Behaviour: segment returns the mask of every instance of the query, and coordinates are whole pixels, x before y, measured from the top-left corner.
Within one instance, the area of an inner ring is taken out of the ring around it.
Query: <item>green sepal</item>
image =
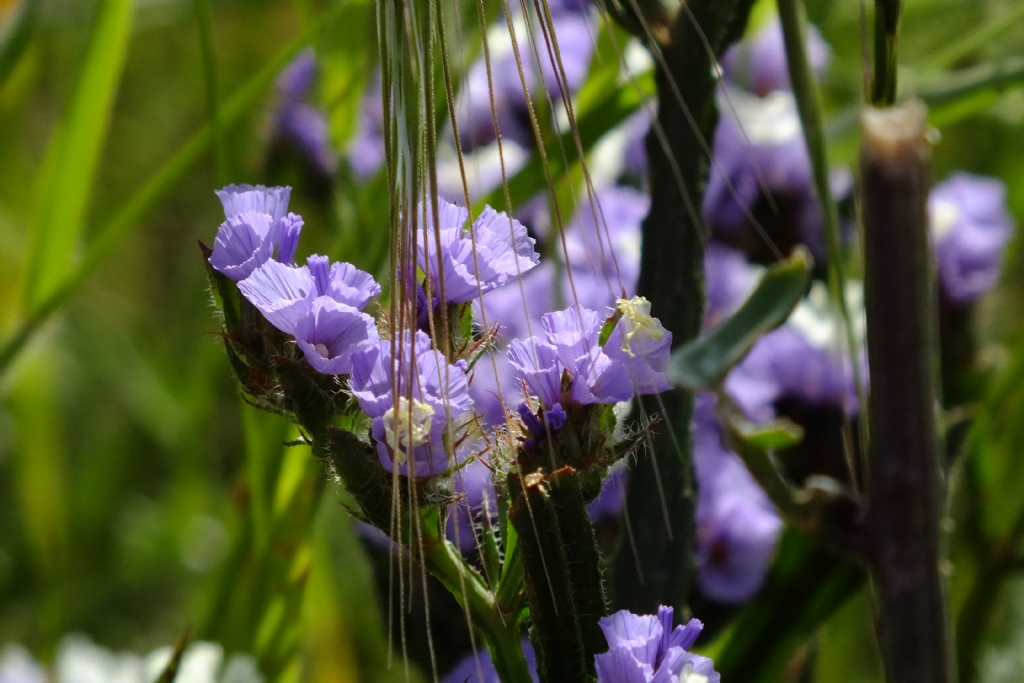
[[[336,412],[334,402],[320,378],[325,376],[314,372],[304,360],[298,360],[282,356],[274,357],[276,371],[286,398],[287,407],[292,411],[300,425],[308,432],[313,445],[313,454],[320,458],[327,457],[326,448],[331,440],[328,430],[332,418]]]
[[[199,245],[214,301],[223,316],[225,333],[236,338],[241,338],[241,318],[239,310],[239,301],[242,297],[237,287],[237,283],[213,268],[209,260],[214,252],[200,240]]]
[[[390,531],[393,506],[392,477],[381,466],[374,448],[350,431],[329,427],[327,431],[329,442],[327,447],[314,445],[314,452],[323,453],[333,472],[356,501],[365,520],[386,533]]]
[[[799,246],[791,257],[768,270],[754,291],[736,312],[710,333],[691,342],[673,352],[666,370],[667,375],[679,386],[695,391],[714,388],[720,384],[733,366],[738,363],[760,337],[783,323],[806,292],[810,282],[812,263],[809,253]]]

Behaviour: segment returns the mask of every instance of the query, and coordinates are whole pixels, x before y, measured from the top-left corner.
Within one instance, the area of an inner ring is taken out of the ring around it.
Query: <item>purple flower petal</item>
[[[762,96],[776,90],[791,90],[783,35],[780,20],[774,19],[752,37],[737,44],[728,50],[722,59],[722,66],[726,81]],[[831,51],[816,27],[808,26],[808,57],[816,76],[820,79],[828,65]]]
[[[267,187],[260,185],[254,186],[246,184],[232,185],[227,186],[216,192],[222,203],[227,218],[246,212],[253,211],[266,214],[271,217],[271,225],[276,225],[287,213],[291,187]]]
[[[319,372],[332,375],[349,374],[352,368],[351,357],[362,346],[375,345],[380,341],[373,318],[348,305],[338,303],[329,297],[321,296],[313,301],[302,317],[297,320],[294,333],[298,345],[311,365]]]
[[[273,225],[270,216],[259,212],[247,211],[232,215],[219,227],[212,254],[209,260],[212,266],[227,277],[237,281],[247,277],[271,257],[273,249]]]
[[[316,285],[308,267],[298,268],[270,260],[255,270],[244,280],[239,283],[239,290],[256,308],[260,310],[269,322],[286,334],[294,334],[296,323],[307,311],[310,305],[317,295]]]
[[[1003,251],[1013,233],[1013,221],[1006,206],[1006,190],[1003,183],[996,179],[959,172],[934,187],[929,198],[932,234],[941,290],[946,299],[958,305],[968,304],[993,288],[999,279]]]

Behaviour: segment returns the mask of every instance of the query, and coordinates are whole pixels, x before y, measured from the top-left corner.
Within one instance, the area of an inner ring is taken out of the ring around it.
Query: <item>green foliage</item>
[[[197,638],[215,638],[229,650],[254,653],[272,681],[405,680],[399,642],[392,643],[394,666],[378,599],[388,599],[348,512],[360,491],[340,492],[304,444],[294,426],[239,401],[194,241],[211,242],[221,215],[211,191],[223,180],[266,183],[282,176],[296,186],[294,208],[306,217],[313,249],[385,275],[390,211],[386,174],[358,184],[344,163],[325,194],[316,194],[293,168],[268,168],[265,147],[271,84],[283,65],[308,44],[316,45],[322,73],[314,100],[328,111],[332,139],[340,151],[357,130],[362,96],[375,77],[379,54],[372,40],[376,3],[208,3],[210,23],[201,31],[190,3],[62,3],[58,13],[41,2],[4,4],[0,71],[0,642],[21,641],[48,659],[62,634],[82,630],[109,648],[141,650],[173,643],[190,623]],[[1008,252],[1005,283],[977,313],[981,367],[971,386],[971,426],[954,479],[953,595],[964,667],[962,679],[992,672],[987,653],[1012,653],[1019,640],[1024,428],[1024,344],[1021,247]],[[1007,182],[1013,214],[1024,217],[1019,6],[1007,0],[980,3],[922,0],[907,4],[900,39],[900,88],[933,103],[931,122],[943,135],[936,152],[936,179],[956,168],[997,175]],[[792,680],[801,660],[823,675],[840,670],[848,680],[877,681],[878,666],[863,660],[870,615],[849,600],[864,586],[860,568],[788,530],[764,588],[710,647],[725,681]],[[834,61],[820,95],[830,162],[850,161],[855,141],[841,119],[862,102],[859,20],[857,4],[810,2],[807,10],[834,48]],[[785,281],[675,360],[679,381],[688,386],[714,385],[757,335],[779,323],[804,288],[803,268],[790,263]],[[609,129],[628,118],[656,88],[653,71],[621,79],[617,51],[627,34],[618,27],[595,34],[597,56],[576,104],[578,143],[587,154]],[[481,600],[492,589],[497,610],[518,624],[525,617],[523,542],[506,511],[487,543],[484,574],[466,573]],[[572,134],[544,130],[549,175],[563,201],[582,175]],[[448,39],[466,51],[451,63],[454,79],[478,50],[475,5],[462,3],[461,32],[450,22]],[[548,184],[539,155],[509,181],[511,204],[519,207]],[[777,425],[741,435],[759,453],[782,448],[797,435]],[[241,304],[224,306],[228,329],[242,328]],[[817,634],[826,663],[814,664],[807,643]],[[504,190],[472,201],[505,207]],[[434,102],[438,122],[446,119],[438,76]],[[236,296],[228,286],[215,297],[220,305]],[[413,664],[408,679],[426,680]],[[236,352],[236,372],[249,368]]]
[[[799,249],[786,261],[769,269],[754,291],[735,313],[708,334],[674,351],[667,369],[667,374],[677,384],[690,390],[713,389],[719,386],[727,373],[750,349],[761,336],[782,324],[805,293],[810,282],[811,260],[806,251]]]

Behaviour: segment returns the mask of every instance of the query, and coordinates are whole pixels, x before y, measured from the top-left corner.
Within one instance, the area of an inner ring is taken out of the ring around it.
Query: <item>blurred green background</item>
[[[386,249],[388,204],[380,178],[358,185],[344,164],[326,187],[293,155],[270,150],[275,75],[303,45],[316,45],[321,76],[313,97],[329,118],[332,140],[340,153],[356,129],[358,108],[377,61],[373,1],[141,0],[0,0],[0,330],[0,344],[31,327],[52,304],[57,310],[0,366],[0,642],[22,642],[46,661],[64,634],[79,630],[109,648],[144,651],[176,641],[183,630],[257,656],[269,680],[400,680],[406,675],[400,662],[389,670],[385,619],[379,614],[371,567],[336,489],[305,448],[283,448],[293,428],[243,404],[226,364],[196,240],[211,242],[223,213],[212,190],[229,182],[292,184],[292,209],[307,219],[302,253],[321,252],[379,272]],[[978,321],[981,355],[989,368],[975,379],[967,412],[973,421],[954,501],[953,598],[957,608],[978,591],[985,610],[975,625],[983,681],[1024,679],[1024,582],[1020,581],[1024,474],[1024,303],[1020,238],[1008,250],[1003,286],[985,302]],[[1020,73],[959,88],[948,72],[999,64],[1019,67],[1024,54],[1024,14],[1014,0],[912,0],[906,3],[900,59],[903,89],[948,96],[931,109],[941,137],[934,164],[937,180],[958,168],[1003,179],[1018,225],[1024,220],[1024,99]],[[824,87],[833,162],[853,163],[857,148],[851,123],[863,82],[858,2],[811,0],[807,10],[835,52]],[[863,590],[828,621],[806,654],[816,655],[818,681],[878,681],[868,596]]]

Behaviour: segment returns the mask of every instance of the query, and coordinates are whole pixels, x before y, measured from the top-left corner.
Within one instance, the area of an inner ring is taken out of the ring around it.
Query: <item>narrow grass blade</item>
[[[199,31],[207,104],[213,134],[219,184],[228,184],[230,178],[229,160],[226,142],[220,122],[219,101],[216,64],[214,50],[212,9],[210,0],[193,0]]]
[[[67,111],[51,138],[39,180],[36,211],[24,280],[23,306],[30,311],[56,290],[71,266],[71,259],[82,234],[103,146],[124,67],[131,30],[133,11],[133,0],[104,0],[99,6],[82,69]]]
[[[112,219],[101,228],[73,270],[45,297],[27,311],[15,330],[0,348],[0,378],[4,374],[20,351],[49,317],[72,295],[140,221],[188,172],[204,155],[213,142],[213,127],[208,124],[187,141],[174,156],[167,160]],[[226,102],[222,110],[221,122],[225,127],[235,124],[249,111],[282,68],[314,34],[320,21],[281,52]]]
[[[9,20],[5,29],[0,34],[0,87],[4,84],[7,78],[13,70],[29,43],[36,25],[36,21],[38,16],[39,0],[24,0],[21,6],[13,17]]]

